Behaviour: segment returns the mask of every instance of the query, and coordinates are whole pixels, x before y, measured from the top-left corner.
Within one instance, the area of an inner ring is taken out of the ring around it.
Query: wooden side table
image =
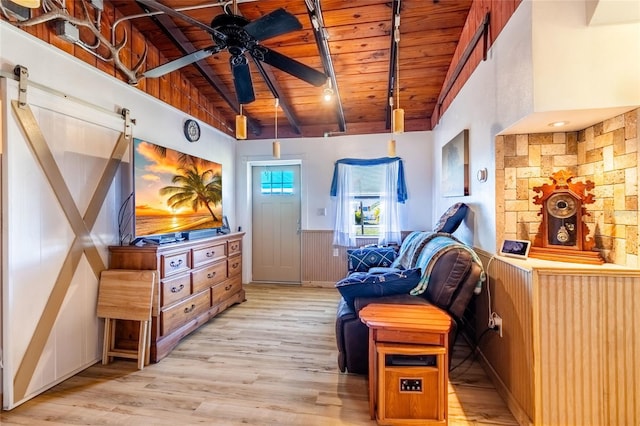
[[[371,418],[382,424],[392,424],[396,421],[404,423],[427,424],[448,424],[448,354],[449,350],[448,335],[451,325],[451,318],[446,312],[432,305],[414,305],[370,304],[359,312],[360,319],[369,327],[369,406]],[[401,368],[397,366],[387,366],[385,360],[387,355],[435,356],[436,361],[435,366],[428,365],[408,366]],[[437,401],[435,408],[415,411],[408,414],[397,408],[397,404],[416,404],[416,399],[423,400],[426,405],[431,401]],[[402,382],[404,378],[418,374],[418,379],[411,378],[409,382]],[[396,397],[386,398],[388,392],[397,392]],[[399,413],[409,417],[401,418],[396,417]],[[398,392],[405,394],[405,400]],[[418,418],[418,416],[427,416],[430,418]],[[418,387],[419,391],[413,388]]]

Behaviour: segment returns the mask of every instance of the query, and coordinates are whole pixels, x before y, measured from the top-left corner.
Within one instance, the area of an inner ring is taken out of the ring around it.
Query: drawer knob
[[[225,287],[225,291],[229,291],[233,286],[234,285],[230,284],[226,286]]]
[[[211,279],[215,277],[216,273],[217,272],[212,272],[207,274],[207,278]]]
[[[195,308],[195,306],[197,305],[193,304],[189,307],[185,307],[184,309],[184,313],[186,314],[192,312]]]
[[[177,261],[173,261],[173,259],[170,263],[170,266],[173,268],[177,268],[181,266],[183,262],[182,258]]]
[[[173,293],[177,293],[181,291],[184,287],[184,284],[179,285],[181,286],[175,287],[175,286],[171,288],[171,292]]]
[[[237,263],[232,264],[232,268],[234,268],[234,269],[238,267],[239,266],[239,262],[235,262]]]
[[[211,251],[206,253],[206,257],[209,257],[210,258],[214,256],[215,255],[215,251]]]

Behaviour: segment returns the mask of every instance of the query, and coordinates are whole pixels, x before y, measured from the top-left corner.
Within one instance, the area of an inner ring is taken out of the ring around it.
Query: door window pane
[[[277,170],[275,171],[263,171],[261,174],[261,193],[264,195],[293,195],[294,191],[294,171],[285,171]]]

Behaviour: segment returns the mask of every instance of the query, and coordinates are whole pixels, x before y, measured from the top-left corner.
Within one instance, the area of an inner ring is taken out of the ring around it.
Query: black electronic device
[[[223,216],[222,225],[219,229],[218,232],[221,234],[228,234],[230,233],[230,229],[227,217],[225,216]]]
[[[210,237],[215,236],[218,234],[218,229],[203,229],[201,230],[196,230],[185,232],[183,232],[183,237],[187,240],[192,240]]]
[[[177,242],[177,241],[182,240],[172,236],[150,236],[148,237],[142,237],[134,239],[130,244],[140,247],[146,245],[159,245]]]
[[[158,244],[163,244],[167,241],[179,241],[188,233],[199,230],[209,231],[204,235],[216,235],[217,229],[223,226],[223,202],[222,164],[203,158],[140,139],[134,138],[133,146],[134,154],[134,166],[133,170],[134,184],[134,239],[145,238],[158,240]],[[204,236],[195,237],[194,233],[191,238],[203,238]]]
[[[531,242],[527,240],[521,240],[505,239],[500,250],[500,254],[504,256],[514,257],[519,258],[526,259],[528,256],[531,244]]]

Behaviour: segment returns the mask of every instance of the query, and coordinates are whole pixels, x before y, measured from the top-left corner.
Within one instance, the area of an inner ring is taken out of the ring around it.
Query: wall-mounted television
[[[222,165],[218,163],[149,142],[134,137],[133,177],[134,181],[134,231],[136,239],[144,238],[158,242],[167,242],[184,238],[191,239],[209,234],[203,230],[210,230],[213,235],[222,227],[223,214],[222,199]]]

